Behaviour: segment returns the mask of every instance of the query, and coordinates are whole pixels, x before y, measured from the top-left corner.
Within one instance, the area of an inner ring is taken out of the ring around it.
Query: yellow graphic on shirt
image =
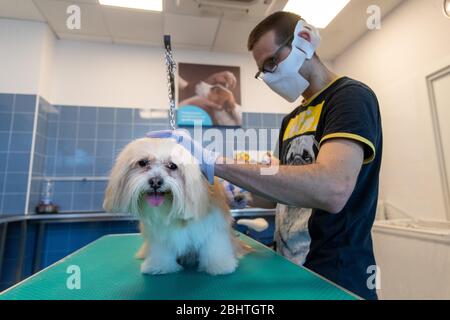
[[[283,137],[283,141],[287,140],[293,137],[301,135],[307,132],[315,132],[318,124],[325,101],[315,106],[311,106],[306,109],[290,120],[284,132]]]

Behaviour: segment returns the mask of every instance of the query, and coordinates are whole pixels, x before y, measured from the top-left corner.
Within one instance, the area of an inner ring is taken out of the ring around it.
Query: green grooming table
[[[34,300],[38,299],[53,300],[105,300],[113,299],[132,300],[205,300],[310,300],[314,299],[327,300],[353,300],[359,298],[308,270],[294,264],[263,245],[246,236],[240,234],[241,239],[253,247],[254,251],[240,260],[239,266],[235,273],[222,276],[211,276],[193,269],[187,269],[175,274],[151,276],[140,274],[140,260],[133,258],[143,239],[137,234],[126,234],[105,236],[1,293],[0,300]],[[80,271],[80,289],[68,289],[67,282],[72,273],[68,272],[68,266],[78,266]]]

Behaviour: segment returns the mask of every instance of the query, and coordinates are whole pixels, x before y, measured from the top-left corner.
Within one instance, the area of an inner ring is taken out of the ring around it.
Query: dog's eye
[[[167,165],[167,167],[171,170],[176,170],[178,168],[177,165],[171,162],[170,161]]]
[[[145,159],[141,160],[138,162],[138,164],[139,166],[143,168],[148,166],[149,162],[149,160]]]

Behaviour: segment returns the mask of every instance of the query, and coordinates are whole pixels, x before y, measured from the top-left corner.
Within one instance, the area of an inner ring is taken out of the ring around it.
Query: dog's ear
[[[114,191],[119,188],[112,183],[111,178],[110,179],[107,186],[107,187],[105,191],[105,197],[103,203],[103,209],[108,212],[117,212],[117,208],[115,208],[115,203],[117,203],[117,193]]]
[[[124,190],[127,182],[128,164],[126,156],[126,147],[119,155],[112,169],[107,187],[105,192],[105,196],[103,204],[103,208],[108,212],[122,213],[126,213],[128,208],[126,208],[128,205],[125,194]]]

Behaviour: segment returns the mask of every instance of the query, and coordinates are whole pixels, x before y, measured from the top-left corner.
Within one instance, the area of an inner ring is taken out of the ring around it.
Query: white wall
[[[447,236],[437,235],[430,232],[428,228],[416,230],[407,228],[397,229],[375,224],[372,233],[377,264],[380,269],[380,275],[381,287],[379,291],[379,298],[384,300],[399,299],[405,300],[418,299],[433,300],[450,299],[450,253],[450,240]],[[444,232],[444,228],[438,231]]]
[[[51,95],[52,74],[54,63],[54,50],[56,38],[49,28],[47,27],[44,32],[42,41],[41,52],[39,82],[39,86],[38,93],[42,96],[47,100],[51,100],[52,96]]]
[[[0,19],[0,92],[7,93],[37,94],[38,90],[41,70],[41,56],[44,36],[47,28],[45,24],[34,22],[4,19]]]
[[[57,40],[45,23],[16,20],[0,19],[0,65],[2,72],[0,76],[0,92],[9,93],[38,93],[52,103],[88,106],[137,107],[168,108],[164,58],[162,49],[133,45],[111,44],[107,43],[65,40]],[[282,113],[290,112],[294,107],[269,90],[262,82],[255,80],[256,66],[250,54],[232,54],[181,49],[174,49],[174,55],[177,62],[185,62],[241,66],[241,76],[242,104],[246,112],[269,112]]]
[[[85,106],[106,106],[121,107],[168,108],[165,68],[162,48],[153,48],[143,46],[57,39],[45,23],[18,20],[0,19],[0,65],[2,72],[0,76],[0,92],[11,93],[38,93],[52,103]],[[274,93],[262,82],[253,78],[257,68],[250,53],[237,54],[181,49],[173,49],[176,62],[200,63],[237,66],[241,67],[241,94],[244,111],[251,112],[286,113],[291,111],[297,105],[288,103]]]
[[[167,98],[166,73],[162,48],[156,48],[128,45],[61,40],[56,42],[52,90],[52,102],[56,104],[90,105],[100,106],[168,108]],[[242,104],[247,112],[290,112],[294,106],[287,103],[268,89],[262,82],[253,78],[257,70],[250,54],[228,54],[222,53],[181,49],[174,49],[174,57],[177,62],[197,63],[241,66],[241,82]]]
[[[424,217],[434,219],[445,219],[444,203],[439,175],[437,155],[426,88],[425,76],[450,61],[450,19],[445,18],[442,12],[442,0],[407,0],[384,19],[381,30],[370,32],[362,38],[334,61],[334,67],[340,73],[354,77],[370,85],[376,92],[380,101],[384,130],[384,150],[381,183],[381,197],[386,201],[417,217]]]
[[[0,19],[0,67],[2,71],[0,77],[0,92],[9,93],[38,93],[52,103],[88,106],[138,107],[167,108],[167,92],[163,52],[162,48],[152,48],[143,46],[67,40],[57,40],[45,23],[5,19]],[[286,113],[291,111],[294,105],[288,103],[268,89],[262,82],[255,79],[256,66],[250,54],[231,54],[181,49],[174,49],[174,55],[177,62],[183,62],[241,66],[241,82],[242,104],[246,112],[263,112]]]

